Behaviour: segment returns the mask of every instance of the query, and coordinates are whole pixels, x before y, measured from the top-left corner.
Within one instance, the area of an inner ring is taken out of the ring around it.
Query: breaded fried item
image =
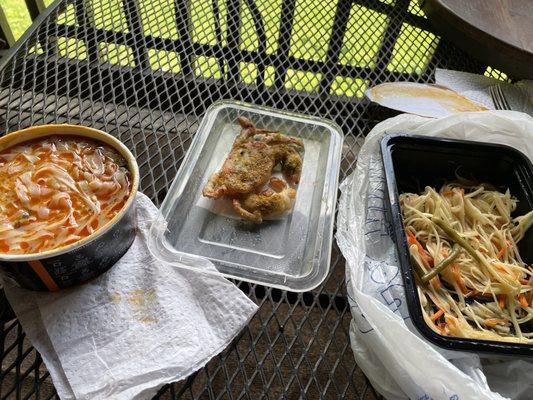
[[[271,216],[278,216],[291,209],[296,195],[296,190],[288,186],[286,182],[278,178],[272,177],[270,180],[270,187],[261,193],[258,194],[252,193],[241,199],[233,199],[233,209],[243,218],[258,224],[262,223],[264,217]]]
[[[238,121],[242,128],[241,133],[236,139],[229,154],[220,170],[212,175],[203,190],[203,196],[215,199],[225,196],[232,197],[241,197],[251,193],[257,193],[269,180],[272,175],[272,171],[277,164],[281,165],[282,171],[289,182],[298,183],[301,175],[302,159],[297,149],[303,149],[303,142],[298,138],[287,136],[279,132],[255,128],[252,122],[243,117],[239,117]]]

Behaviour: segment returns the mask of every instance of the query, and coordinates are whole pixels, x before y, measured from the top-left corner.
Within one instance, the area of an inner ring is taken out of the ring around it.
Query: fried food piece
[[[252,193],[240,199],[233,199],[233,209],[243,218],[258,224],[262,223],[264,217],[280,215],[286,211],[291,209],[296,195],[296,190],[288,186],[286,182],[276,177],[272,177],[269,182],[269,188],[259,194]]]
[[[298,184],[301,176],[302,168],[302,159],[299,153],[295,149],[293,144],[278,144],[271,147],[272,154],[276,163],[281,163],[282,171],[288,181],[294,184]]]
[[[275,164],[271,156],[271,150],[265,143],[259,142],[245,142],[237,147],[234,147],[225,161],[220,171],[213,174],[204,188],[203,193],[204,196],[216,199],[226,196],[232,197],[245,194],[259,190],[262,187],[268,182]]]
[[[287,136],[279,132],[256,128],[251,121],[243,117],[239,117],[238,121],[242,128],[241,133],[236,139],[229,154],[220,170],[212,175],[203,190],[203,196],[215,199],[225,196],[232,197],[241,197],[247,194],[256,193],[269,181],[273,169],[277,164],[281,164],[282,170],[289,182],[298,183],[300,178],[302,165],[302,158],[296,149],[303,149],[303,142],[298,138]]]

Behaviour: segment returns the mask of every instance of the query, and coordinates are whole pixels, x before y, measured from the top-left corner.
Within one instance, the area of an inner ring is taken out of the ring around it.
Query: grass
[[[2,0],[0,3],[5,13],[14,37],[17,39],[23,34],[25,30],[31,23],[31,19],[27,9],[24,5],[23,1],[19,0]]]
[[[337,1],[309,0],[297,0],[290,46],[290,55],[303,60],[326,61],[327,47],[331,36]],[[374,68],[382,40],[389,22],[388,16],[355,3],[351,8],[348,23],[339,57],[339,64],[370,68]],[[404,23],[394,48],[391,61],[387,67],[391,71],[419,74],[423,73],[437,46],[439,38],[431,33]],[[219,10],[221,29],[218,39],[215,29],[215,14],[212,0],[192,0],[190,9],[191,17],[191,38],[196,43],[215,45],[219,39],[223,46],[227,41],[226,35],[227,29],[226,23],[227,9],[225,0],[214,0]],[[139,11],[143,22],[142,26],[145,34],[170,39],[178,39],[178,31],[173,21],[175,17],[174,0],[139,0]],[[102,29],[127,32],[128,28],[121,0],[91,0],[94,26]],[[280,17],[282,0],[254,0],[264,21],[267,42],[266,52],[273,55],[277,50],[281,24]],[[15,38],[19,38],[30,23],[30,17],[21,0],[0,0],[6,14]],[[288,89],[311,92],[318,89],[322,76],[313,72],[289,69],[286,76],[285,85]],[[241,49],[251,51],[258,50],[259,42],[250,10],[242,0],[240,12],[241,19],[240,44]],[[100,43],[99,54],[103,60],[119,65],[133,65],[133,50],[123,45]],[[362,79],[340,76],[335,76],[330,94],[362,97],[368,83]],[[195,75],[220,80],[226,72],[227,66],[219,64],[215,58],[197,55],[193,60]],[[149,56],[152,68],[175,73],[180,72],[180,59],[177,53],[150,49]],[[87,57],[84,42],[61,37],[57,42],[60,54],[66,57],[83,59]],[[255,83],[259,71],[254,64],[241,62],[239,66],[241,80],[249,84]],[[69,7],[64,13],[58,16],[58,22],[72,25],[76,23],[73,7]],[[266,67],[265,80],[267,85],[273,84],[275,77],[274,67]],[[412,0],[408,11],[424,18],[423,13],[417,5],[417,0]],[[486,74],[499,75],[498,71],[488,69]],[[395,0],[379,0],[391,5]],[[53,0],[45,0],[46,5]]]
[[[31,19],[28,11],[25,5],[24,0],[0,0],[0,5],[3,9],[5,13],[12,32],[16,41],[20,37],[31,24]],[[54,0],[44,0],[44,4],[47,6],[51,4]]]

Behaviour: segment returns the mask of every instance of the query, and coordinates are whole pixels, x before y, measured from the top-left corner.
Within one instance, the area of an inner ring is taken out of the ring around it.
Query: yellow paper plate
[[[394,82],[381,84],[367,90],[365,94],[370,100],[388,108],[417,115],[429,117],[438,118],[461,112],[484,111],[489,110],[485,106],[475,102],[447,88],[441,86],[406,82]]]

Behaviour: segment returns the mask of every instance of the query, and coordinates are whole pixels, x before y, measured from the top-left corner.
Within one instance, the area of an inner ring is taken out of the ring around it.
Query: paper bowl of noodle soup
[[[135,199],[139,182],[138,166],[131,152],[115,137],[96,129],[73,125],[42,125],[11,133],[0,138],[0,271],[5,278],[24,288],[43,291],[56,291],[91,280],[111,268],[127,251],[133,242],[136,230],[135,209]]]

